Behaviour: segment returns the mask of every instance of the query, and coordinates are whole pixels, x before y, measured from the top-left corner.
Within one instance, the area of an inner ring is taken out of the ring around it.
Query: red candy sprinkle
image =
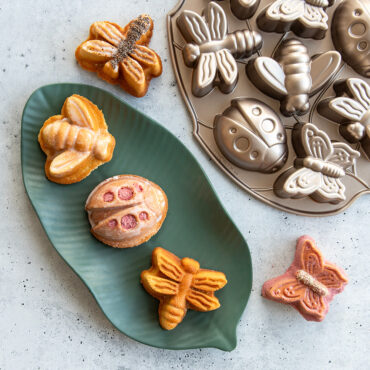
[[[117,226],[118,223],[117,222],[115,219],[110,219],[108,223],[109,227],[113,228]]]
[[[119,189],[118,193],[118,197],[122,200],[129,200],[133,198],[134,192],[132,188],[130,187],[123,187]]]
[[[123,216],[121,220],[121,224],[124,229],[131,229],[136,227],[137,223],[136,218],[131,214]]]
[[[139,192],[142,192],[143,191],[143,187],[139,184],[135,183],[134,185],[136,190]]]
[[[146,212],[141,212],[139,215],[139,219],[143,221],[148,219],[149,217],[148,213]]]
[[[109,191],[110,192],[106,192],[103,196],[103,198],[105,202],[109,202],[113,201],[114,197],[114,194],[113,193]]]

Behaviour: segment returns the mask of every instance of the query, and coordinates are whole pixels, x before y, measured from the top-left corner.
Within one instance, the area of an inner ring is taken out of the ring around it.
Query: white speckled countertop
[[[182,101],[174,76],[168,51],[166,31],[166,15],[175,5],[177,0],[109,0],[103,1],[20,0],[0,2],[0,128],[1,247],[0,251],[0,369],[147,369],[162,368],[216,369],[220,368],[241,369],[368,369],[370,361],[370,254],[369,250],[370,196],[363,196],[342,214],[332,217],[312,219],[280,212],[252,198],[221,173],[200,148],[192,136],[190,118]],[[174,351],[155,349],[136,342],[117,331],[103,314],[88,290],[55,251],[46,236],[25,193],[21,176],[20,153],[20,124],[23,107],[30,94],[38,87],[55,82],[78,82],[91,84],[107,89],[152,117],[170,130],[196,155],[229,213],[247,240],[252,254],[254,279],[251,297],[238,327],[238,347],[229,353],[213,349]],[[153,80],[147,96],[141,99],[133,98],[78,67],[74,58],[74,49],[87,35],[90,24],[96,20],[110,20],[123,25],[142,12],[150,13],[156,24],[151,46],[162,56],[164,72],[160,78]],[[317,241],[327,259],[343,267],[349,275],[350,282],[344,292],[335,298],[325,321],[319,324],[306,322],[291,308],[265,300],[259,295],[264,280],[282,273],[293,258],[296,238],[304,233],[312,235]]]

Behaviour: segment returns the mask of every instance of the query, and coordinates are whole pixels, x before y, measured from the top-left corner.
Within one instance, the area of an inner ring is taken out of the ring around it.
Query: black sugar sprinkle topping
[[[111,61],[114,67],[125,58],[132,52],[136,42],[140,39],[143,34],[149,29],[150,25],[150,17],[141,15],[131,23],[125,39],[122,40],[119,44],[116,52],[113,57]]]

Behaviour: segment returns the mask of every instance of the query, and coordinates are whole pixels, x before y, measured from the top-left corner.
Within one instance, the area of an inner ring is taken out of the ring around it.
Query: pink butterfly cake
[[[316,247],[315,241],[310,237],[305,235],[300,237],[297,242],[296,254],[293,262],[285,273],[264,283],[262,290],[262,294],[265,298],[285,304],[292,305],[307,321],[322,321],[325,317],[329,308],[329,304],[337,293],[341,293],[348,281],[343,270],[329,262],[324,260],[322,253]]]

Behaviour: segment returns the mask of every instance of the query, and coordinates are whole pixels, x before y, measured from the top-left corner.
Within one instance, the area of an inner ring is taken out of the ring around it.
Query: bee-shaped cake
[[[86,202],[86,208],[91,226],[91,233],[99,240],[104,243],[113,247],[124,248],[137,246],[145,242],[158,232],[167,214],[168,204],[166,195],[162,189],[154,183],[142,177],[133,175],[119,175],[105,180],[94,189],[89,196]]]
[[[151,295],[160,301],[159,310],[159,320],[162,327],[167,330],[173,330],[184,318],[188,309],[205,312],[214,310],[220,307],[220,302],[214,295],[214,291],[218,290],[224,287],[227,282],[225,274],[221,272],[205,269],[201,269],[199,264],[196,260],[189,258],[180,258],[162,248],[158,247],[153,250],[152,257],[152,265],[150,269],[144,270],[141,274],[141,281],[146,291]]]
[[[49,118],[43,125],[40,131],[38,138],[41,148],[47,156],[45,167],[45,171],[47,178],[51,181],[61,184],[69,184],[78,182],[86,177],[97,167],[102,164],[111,160],[115,144],[115,139],[109,132],[103,114],[96,105],[84,97],[77,95],[73,95],[66,99],[61,111],[61,115],[56,115]]]

